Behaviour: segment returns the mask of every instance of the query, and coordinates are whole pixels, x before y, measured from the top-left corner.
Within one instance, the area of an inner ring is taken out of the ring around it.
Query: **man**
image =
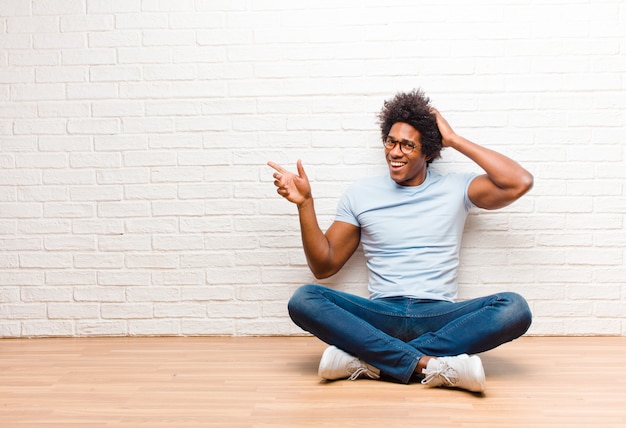
[[[351,186],[340,200],[335,220],[324,234],[317,222],[311,187],[301,161],[297,161],[297,175],[270,161],[278,194],[297,205],[303,245],[309,267],[317,279],[326,278],[338,272],[361,243],[369,272],[369,299],[314,284],[304,285],[295,292],[289,303],[289,315],[297,325],[330,345],[322,355],[318,375],[327,380],[366,377],[377,379],[382,375],[403,383],[419,379],[425,385],[460,388],[480,393],[487,388],[481,359],[474,354],[489,350],[523,335],[531,324],[531,314],[527,302],[519,294],[508,292],[457,302],[457,273],[460,245],[466,217],[472,206],[490,210],[509,205],[527,192],[533,185],[533,175],[508,157],[478,145],[456,134],[421,90],[406,93],[400,93],[385,103],[379,115],[385,157],[389,170],[389,175],[364,179]],[[453,149],[469,158],[485,171],[482,175],[461,173],[437,174],[427,166],[438,157],[443,146]]]

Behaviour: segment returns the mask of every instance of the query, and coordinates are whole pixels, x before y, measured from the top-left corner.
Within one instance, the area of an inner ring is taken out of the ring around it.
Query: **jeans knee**
[[[288,302],[288,312],[292,320],[297,323],[297,320],[301,319],[303,315],[310,313],[310,311],[314,309],[311,304],[311,297],[318,294],[319,285],[313,284],[307,284],[298,288],[291,297]]]
[[[525,298],[517,293],[513,292],[507,292],[500,295],[499,297],[507,302],[507,317],[510,323],[517,327],[519,336],[520,336],[526,332],[532,323],[532,313],[528,304]]]

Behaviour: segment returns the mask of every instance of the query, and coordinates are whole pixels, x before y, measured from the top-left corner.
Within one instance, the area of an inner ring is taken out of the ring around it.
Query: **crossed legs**
[[[371,300],[312,283],[299,288],[289,301],[289,313],[295,324],[316,336],[323,341],[348,353],[379,369],[382,373],[404,383],[409,383],[414,373],[421,374],[431,358],[483,352],[519,337],[527,331],[531,322],[531,312],[524,298],[515,293],[505,292],[461,302],[454,302],[414,299],[399,297]]]

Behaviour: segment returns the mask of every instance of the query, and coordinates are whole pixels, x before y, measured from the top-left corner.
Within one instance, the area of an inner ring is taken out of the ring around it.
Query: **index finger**
[[[269,166],[277,171],[282,174],[286,173],[288,171],[281,166],[272,161],[268,161],[267,164]]]

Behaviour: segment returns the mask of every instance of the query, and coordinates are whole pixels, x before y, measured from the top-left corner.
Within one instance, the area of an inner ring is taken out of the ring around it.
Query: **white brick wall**
[[[385,171],[375,118],[383,100],[400,90],[422,87],[460,134],[516,158],[534,173],[537,185],[528,196],[498,213],[476,212],[469,218],[462,256],[461,295],[467,298],[503,289],[519,291],[529,299],[535,315],[531,335],[626,335],[625,220],[626,4],[621,0],[479,1],[349,0],[0,0],[0,336],[299,334],[286,315],[286,301],[297,286],[313,280],[302,255],[295,207],[275,195],[267,159],[292,167],[301,157],[311,179],[322,226],[330,225],[338,197],[352,180]],[[323,283],[364,295],[363,255],[358,252],[341,273]],[[446,151],[440,169],[473,169],[464,158]]]

